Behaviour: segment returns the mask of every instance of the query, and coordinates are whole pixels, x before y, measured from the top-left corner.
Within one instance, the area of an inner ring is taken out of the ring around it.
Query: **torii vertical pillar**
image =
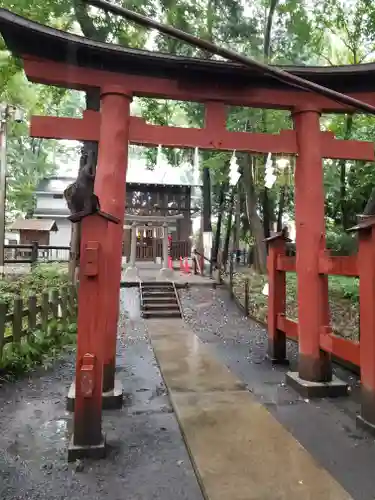
[[[360,361],[361,383],[361,411],[357,418],[357,422],[358,426],[370,431],[374,436],[375,432],[375,306],[375,216],[362,217],[357,225],[349,230],[358,232],[359,243],[358,256],[357,262],[359,275],[359,285],[360,303],[359,307],[360,317]]]
[[[109,228],[113,224],[110,217],[98,213],[84,217],[81,222],[82,226],[80,257],[80,283],[78,293],[78,324],[75,393],[75,407],[73,436],[68,451],[68,462],[84,457],[101,458],[105,456],[105,438],[102,434],[102,392],[103,370],[103,357],[105,342],[105,332],[106,312],[102,305],[106,295],[106,289],[107,275],[110,264],[105,255],[104,241]]]
[[[297,292],[298,308],[298,328],[299,346],[298,373],[288,372],[286,381],[305,397],[319,397],[328,395],[333,396],[336,388],[340,396],[346,389],[345,383],[343,389],[341,381],[332,380],[332,371],[330,354],[320,349],[320,335],[329,324],[328,303],[328,277],[319,274],[319,258],[323,242],[325,246],[325,200],[323,178],[320,123],[320,110],[306,104],[304,108],[296,109],[293,116],[296,130],[298,153],[295,176],[295,195]]]
[[[105,245],[106,257],[110,263],[106,288],[106,299],[103,305],[107,316],[105,336],[103,378],[103,393],[108,395],[106,407],[120,407],[122,403],[122,387],[115,379],[117,327],[119,312],[119,303],[122,261],[122,243],[126,193],[126,177],[128,157],[128,145],[129,135],[131,94],[125,89],[119,86],[104,86],[101,92],[101,114],[100,137],[97,168],[95,182],[95,193],[99,198],[102,210],[118,218],[121,223],[109,227],[108,235]]]
[[[105,281],[100,282],[105,289],[103,301],[100,306],[105,313],[104,335],[105,341],[103,345],[103,394],[102,403],[104,409],[113,409],[122,407],[123,390],[120,382],[115,380],[116,348],[122,261],[123,226],[125,213],[126,185],[126,174],[127,170],[131,96],[129,92],[120,86],[103,86],[101,93],[101,114],[98,159],[94,190],[99,199],[101,211],[115,217],[118,223],[109,225],[106,233],[101,235],[100,241],[102,245],[101,255],[108,263]],[[67,410],[74,411],[74,402],[76,390],[74,383],[68,393]],[[86,301],[91,301],[89,296]]]

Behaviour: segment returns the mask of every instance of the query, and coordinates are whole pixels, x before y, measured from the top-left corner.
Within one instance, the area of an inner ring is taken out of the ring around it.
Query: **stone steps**
[[[154,282],[150,283],[141,283],[141,304],[142,316],[147,319],[158,318],[181,318],[181,312],[174,285],[168,282]]]

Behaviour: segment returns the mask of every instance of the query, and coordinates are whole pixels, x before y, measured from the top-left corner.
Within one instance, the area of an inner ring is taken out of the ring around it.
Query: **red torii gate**
[[[98,214],[87,216],[82,222],[81,265],[79,295],[77,364],[76,369],[76,395],[73,442],[70,448],[69,458],[95,453],[100,457],[104,452],[104,440],[101,430],[102,387],[107,394],[114,391],[117,322],[118,318],[121,269],[121,250],[124,212],[128,143],[227,150],[239,150],[257,153],[283,153],[297,155],[296,179],[296,210],[299,331],[299,375],[302,380],[325,383],[331,379],[330,355],[320,350],[319,339],[322,325],[327,325],[326,301],[322,300],[328,293],[327,279],[319,273],[319,257],[325,236],[322,158],[374,160],[374,143],[336,140],[331,133],[321,132],[319,120],[321,112],[353,112],[351,108],[319,95],[291,89],[265,76],[253,75],[239,65],[220,62],[183,58],[126,49],[92,41],[34,23],[0,9],[0,30],[9,48],[22,58],[26,75],[33,82],[84,90],[100,89],[101,111],[85,111],[82,119],[47,117],[32,117],[30,134],[35,137],[99,141],[99,152],[94,191],[100,199],[102,211],[118,219],[118,224]],[[134,95],[202,102],[205,106],[205,127],[201,129],[154,126],[130,115],[130,104]],[[295,128],[275,135],[229,132],[226,127],[226,109],[228,105],[285,109],[292,111]],[[289,68],[304,77],[345,90],[345,85],[351,85],[351,96],[375,106],[375,92],[364,90],[363,74],[348,67],[338,70],[334,68]],[[271,338],[270,357],[282,361],[277,345]]]

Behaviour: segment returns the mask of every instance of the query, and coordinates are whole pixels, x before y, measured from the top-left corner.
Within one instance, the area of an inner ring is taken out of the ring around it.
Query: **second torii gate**
[[[350,108],[319,95],[294,90],[282,84],[272,86],[269,77],[250,79],[248,71],[236,65],[213,61],[181,58],[126,49],[92,41],[33,23],[0,9],[0,30],[9,48],[23,60],[25,72],[30,81],[82,90],[98,89],[100,93],[100,111],[84,111],[82,119],[54,117],[32,117],[30,135],[36,137],[100,142],[94,192],[99,198],[102,212],[85,217],[82,222],[81,269],[79,293],[78,340],[74,434],[69,453],[70,459],[86,455],[102,456],[105,450],[101,427],[102,393],[110,394],[114,392],[117,324],[119,311],[122,235],[125,210],[125,194],[128,144],[225,150],[296,155],[297,165],[295,182],[296,198],[297,258],[300,356],[299,374],[302,379],[324,383],[329,379],[331,372],[329,355],[322,353],[319,346],[320,325],[325,323],[320,296],[327,293],[327,280],[320,276],[317,259],[325,233],[322,158],[365,160],[374,161],[373,143],[336,140],[331,132],[321,132],[319,119],[322,112],[352,112]],[[203,129],[154,126],[130,114],[130,104],[134,95],[202,102],[205,107],[205,125]],[[287,109],[292,112],[294,128],[274,135],[227,131],[227,105]],[[342,86],[345,79],[342,72],[335,75],[328,67],[319,71],[322,79]],[[375,105],[375,91],[356,91],[352,95]],[[351,87],[356,88],[351,76]],[[315,78],[313,71],[307,77]]]

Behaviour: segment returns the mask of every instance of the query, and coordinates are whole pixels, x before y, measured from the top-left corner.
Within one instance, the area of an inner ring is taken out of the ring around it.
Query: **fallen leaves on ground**
[[[359,339],[359,310],[358,279],[338,276],[329,276],[329,303],[330,307],[331,323],[334,333],[345,338],[356,341]],[[245,303],[245,283],[248,278],[249,282],[249,314],[255,318],[263,322],[267,322],[268,298],[262,292],[267,281],[267,275],[261,275],[254,272],[253,270],[244,268],[235,273],[233,279],[233,290],[235,295],[243,306]],[[296,321],[298,317],[297,310],[297,288],[296,275],[292,273],[287,273],[287,294],[286,313],[287,317]],[[229,279],[227,276],[224,281],[229,285]]]

